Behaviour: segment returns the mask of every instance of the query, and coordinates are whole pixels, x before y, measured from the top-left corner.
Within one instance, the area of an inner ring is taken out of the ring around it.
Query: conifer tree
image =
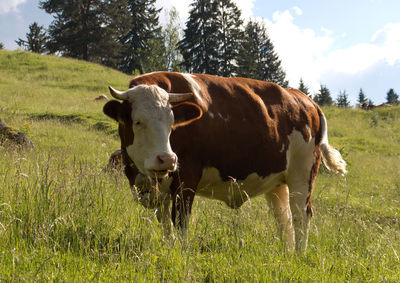
[[[4,45],[1,41],[0,44],[0,50],[4,49]]]
[[[310,96],[310,92],[308,87],[305,84],[302,78],[300,78],[299,86],[298,89],[302,92],[308,96]]]
[[[145,60],[153,60],[154,58],[149,57],[155,47],[161,45],[161,28],[159,25],[159,14],[160,10],[155,8],[155,4],[156,0],[127,0],[127,9],[129,13],[129,19],[125,24],[129,27],[129,31],[119,38],[124,47],[122,62],[119,67],[123,72],[130,74],[136,70],[141,74],[150,70],[146,70],[151,63]]]
[[[51,52],[57,52],[62,55],[94,62],[103,63],[104,58],[109,58],[119,51],[119,45],[117,39],[120,33],[121,29],[112,25],[119,19],[124,21],[124,6],[125,0],[72,0],[68,1],[48,0],[40,1],[39,7],[47,12],[54,15],[54,19],[48,30],[49,37],[48,48]],[[115,12],[117,8],[118,12]]]
[[[348,95],[345,90],[340,92],[338,96],[336,101],[336,105],[339,107],[348,107],[350,106],[350,102],[348,98]]]
[[[326,86],[322,85],[321,86],[319,91],[314,97],[314,101],[321,106],[329,106],[333,104],[333,101],[329,90]]]
[[[213,6],[216,10],[215,24],[217,25],[217,32],[216,37],[218,41],[218,64],[219,66],[217,74],[225,77],[232,76],[237,74],[237,61],[239,54],[240,40],[243,38],[241,12],[232,0],[222,0],[220,1],[215,1]]]
[[[362,88],[360,88],[358,99],[358,102],[360,105],[368,101],[367,100],[367,99],[364,93]]]
[[[254,21],[250,21],[245,28],[243,41],[241,42],[240,51],[240,55],[238,59],[238,76],[245,77],[262,80],[264,79],[263,69],[265,68],[266,60],[264,54],[269,51],[265,49],[265,45],[263,45],[263,41],[265,41],[262,25]]]
[[[193,72],[213,74],[218,74],[218,53],[219,47],[216,36],[217,31],[217,27],[214,20],[215,18],[215,3],[211,0],[196,0],[192,2],[188,20],[187,21],[183,39],[179,42],[178,46],[184,58],[183,67],[189,72]]]
[[[238,60],[238,76],[247,77],[276,83],[286,88],[289,82],[285,79],[286,75],[282,68],[281,63],[272,43],[263,24],[251,20],[246,26],[244,34],[244,38],[241,44],[240,53]]]
[[[47,51],[46,45],[48,38],[46,34],[46,32],[43,26],[39,26],[37,22],[35,22],[30,25],[29,26],[29,31],[26,35],[26,40],[24,40],[20,38],[19,39],[15,41],[18,45],[19,46],[29,51],[37,53],[43,53]]]
[[[397,93],[395,92],[393,88],[392,88],[387,92],[386,99],[388,104],[390,104],[397,105],[399,102],[399,97]]]

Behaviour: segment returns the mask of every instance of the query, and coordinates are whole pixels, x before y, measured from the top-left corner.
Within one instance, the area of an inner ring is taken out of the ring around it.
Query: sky
[[[253,18],[265,23],[271,39],[280,58],[291,87],[298,87],[301,77],[312,93],[317,92],[321,85],[326,85],[335,99],[340,91],[346,91],[352,103],[356,103],[360,88],[362,88],[366,96],[376,104],[385,102],[388,90],[392,88],[400,95],[400,0],[282,0],[278,1],[256,0],[232,0],[242,9],[242,18],[247,19]],[[53,20],[52,16],[38,8],[39,0],[0,0],[0,41],[9,51],[19,48],[15,42],[19,38],[25,39],[29,25],[35,21],[46,28]],[[186,21],[192,0],[157,0],[157,6],[166,10],[176,7],[182,20],[182,26]],[[167,19],[162,15],[161,22]]]

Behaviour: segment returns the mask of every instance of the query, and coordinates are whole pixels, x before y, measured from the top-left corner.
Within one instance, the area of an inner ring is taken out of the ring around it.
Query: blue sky
[[[301,76],[312,91],[316,92],[321,84],[327,85],[334,99],[340,91],[345,90],[354,104],[358,95],[359,89],[363,88],[365,94],[376,103],[381,103],[385,101],[387,91],[392,87],[400,94],[400,0],[283,0],[277,1],[255,0],[234,0],[242,10],[244,19],[252,17],[265,22],[272,40],[279,55],[292,87],[297,87]],[[41,25],[47,27],[52,20],[51,16],[38,8],[38,0],[0,0],[0,41],[4,44],[6,49],[12,50],[17,48],[14,40],[24,38],[30,24],[36,21]],[[186,21],[191,0],[157,0],[157,5],[166,9],[176,6],[181,16],[182,22]]]

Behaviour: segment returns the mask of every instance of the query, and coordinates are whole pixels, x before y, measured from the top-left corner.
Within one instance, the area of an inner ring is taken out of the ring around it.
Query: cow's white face
[[[162,178],[167,176],[168,172],[172,172],[176,170],[178,160],[176,154],[172,151],[169,138],[173,127],[186,125],[198,119],[202,116],[202,112],[199,106],[191,102],[184,102],[193,95],[191,93],[179,94],[171,94],[156,85],[138,85],[124,92],[120,92],[110,87],[110,91],[113,96],[119,100],[123,100],[125,104],[118,103],[117,101],[110,101],[105,105],[103,110],[105,114],[123,124],[124,133],[120,133],[121,139],[127,141],[121,134],[131,136],[130,143],[125,143],[127,153],[141,173],[153,177]],[[128,102],[131,107],[124,107]]]
[[[154,177],[163,177],[170,171],[175,171],[177,167],[177,159],[176,155],[171,148],[169,139],[174,119],[173,113],[168,102],[169,96],[167,92],[156,86],[139,85],[127,91],[126,93],[132,109],[131,115],[134,138],[133,144],[129,145],[126,149],[128,154],[140,171],[144,174]]]

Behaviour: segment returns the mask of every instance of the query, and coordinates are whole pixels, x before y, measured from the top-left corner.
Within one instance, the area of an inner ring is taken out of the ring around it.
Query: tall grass
[[[335,176],[324,170],[318,176],[313,198],[315,213],[312,223],[308,251],[302,255],[286,252],[277,236],[273,218],[263,198],[252,199],[239,210],[232,210],[222,203],[199,198],[195,199],[188,238],[185,243],[174,237],[165,236],[153,213],[133,201],[126,178],[119,172],[107,172],[105,168],[108,157],[119,145],[114,126],[100,113],[102,103],[86,100],[108,84],[105,74],[112,74],[111,84],[126,86],[128,78],[114,71],[72,60],[26,53],[0,51],[0,75],[11,73],[0,80],[0,115],[10,125],[28,132],[35,144],[34,152],[0,146],[0,281],[146,281],[199,282],[230,281],[325,282],[348,281],[396,282],[400,280],[400,107],[366,112],[360,110],[329,108],[324,109],[328,119],[330,143],[340,150],[349,164],[349,174],[344,178]],[[50,93],[58,92],[58,99],[43,99]],[[73,101],[85,101],[85,105],[73,106]],[[22,96],[15,101],[8,96],[17,94]],[[30,96],[24,100],[22,94],[30,92]],[[90,87],[97,82],[100,89]],[[68,89],[68,83],[77,87]]]

